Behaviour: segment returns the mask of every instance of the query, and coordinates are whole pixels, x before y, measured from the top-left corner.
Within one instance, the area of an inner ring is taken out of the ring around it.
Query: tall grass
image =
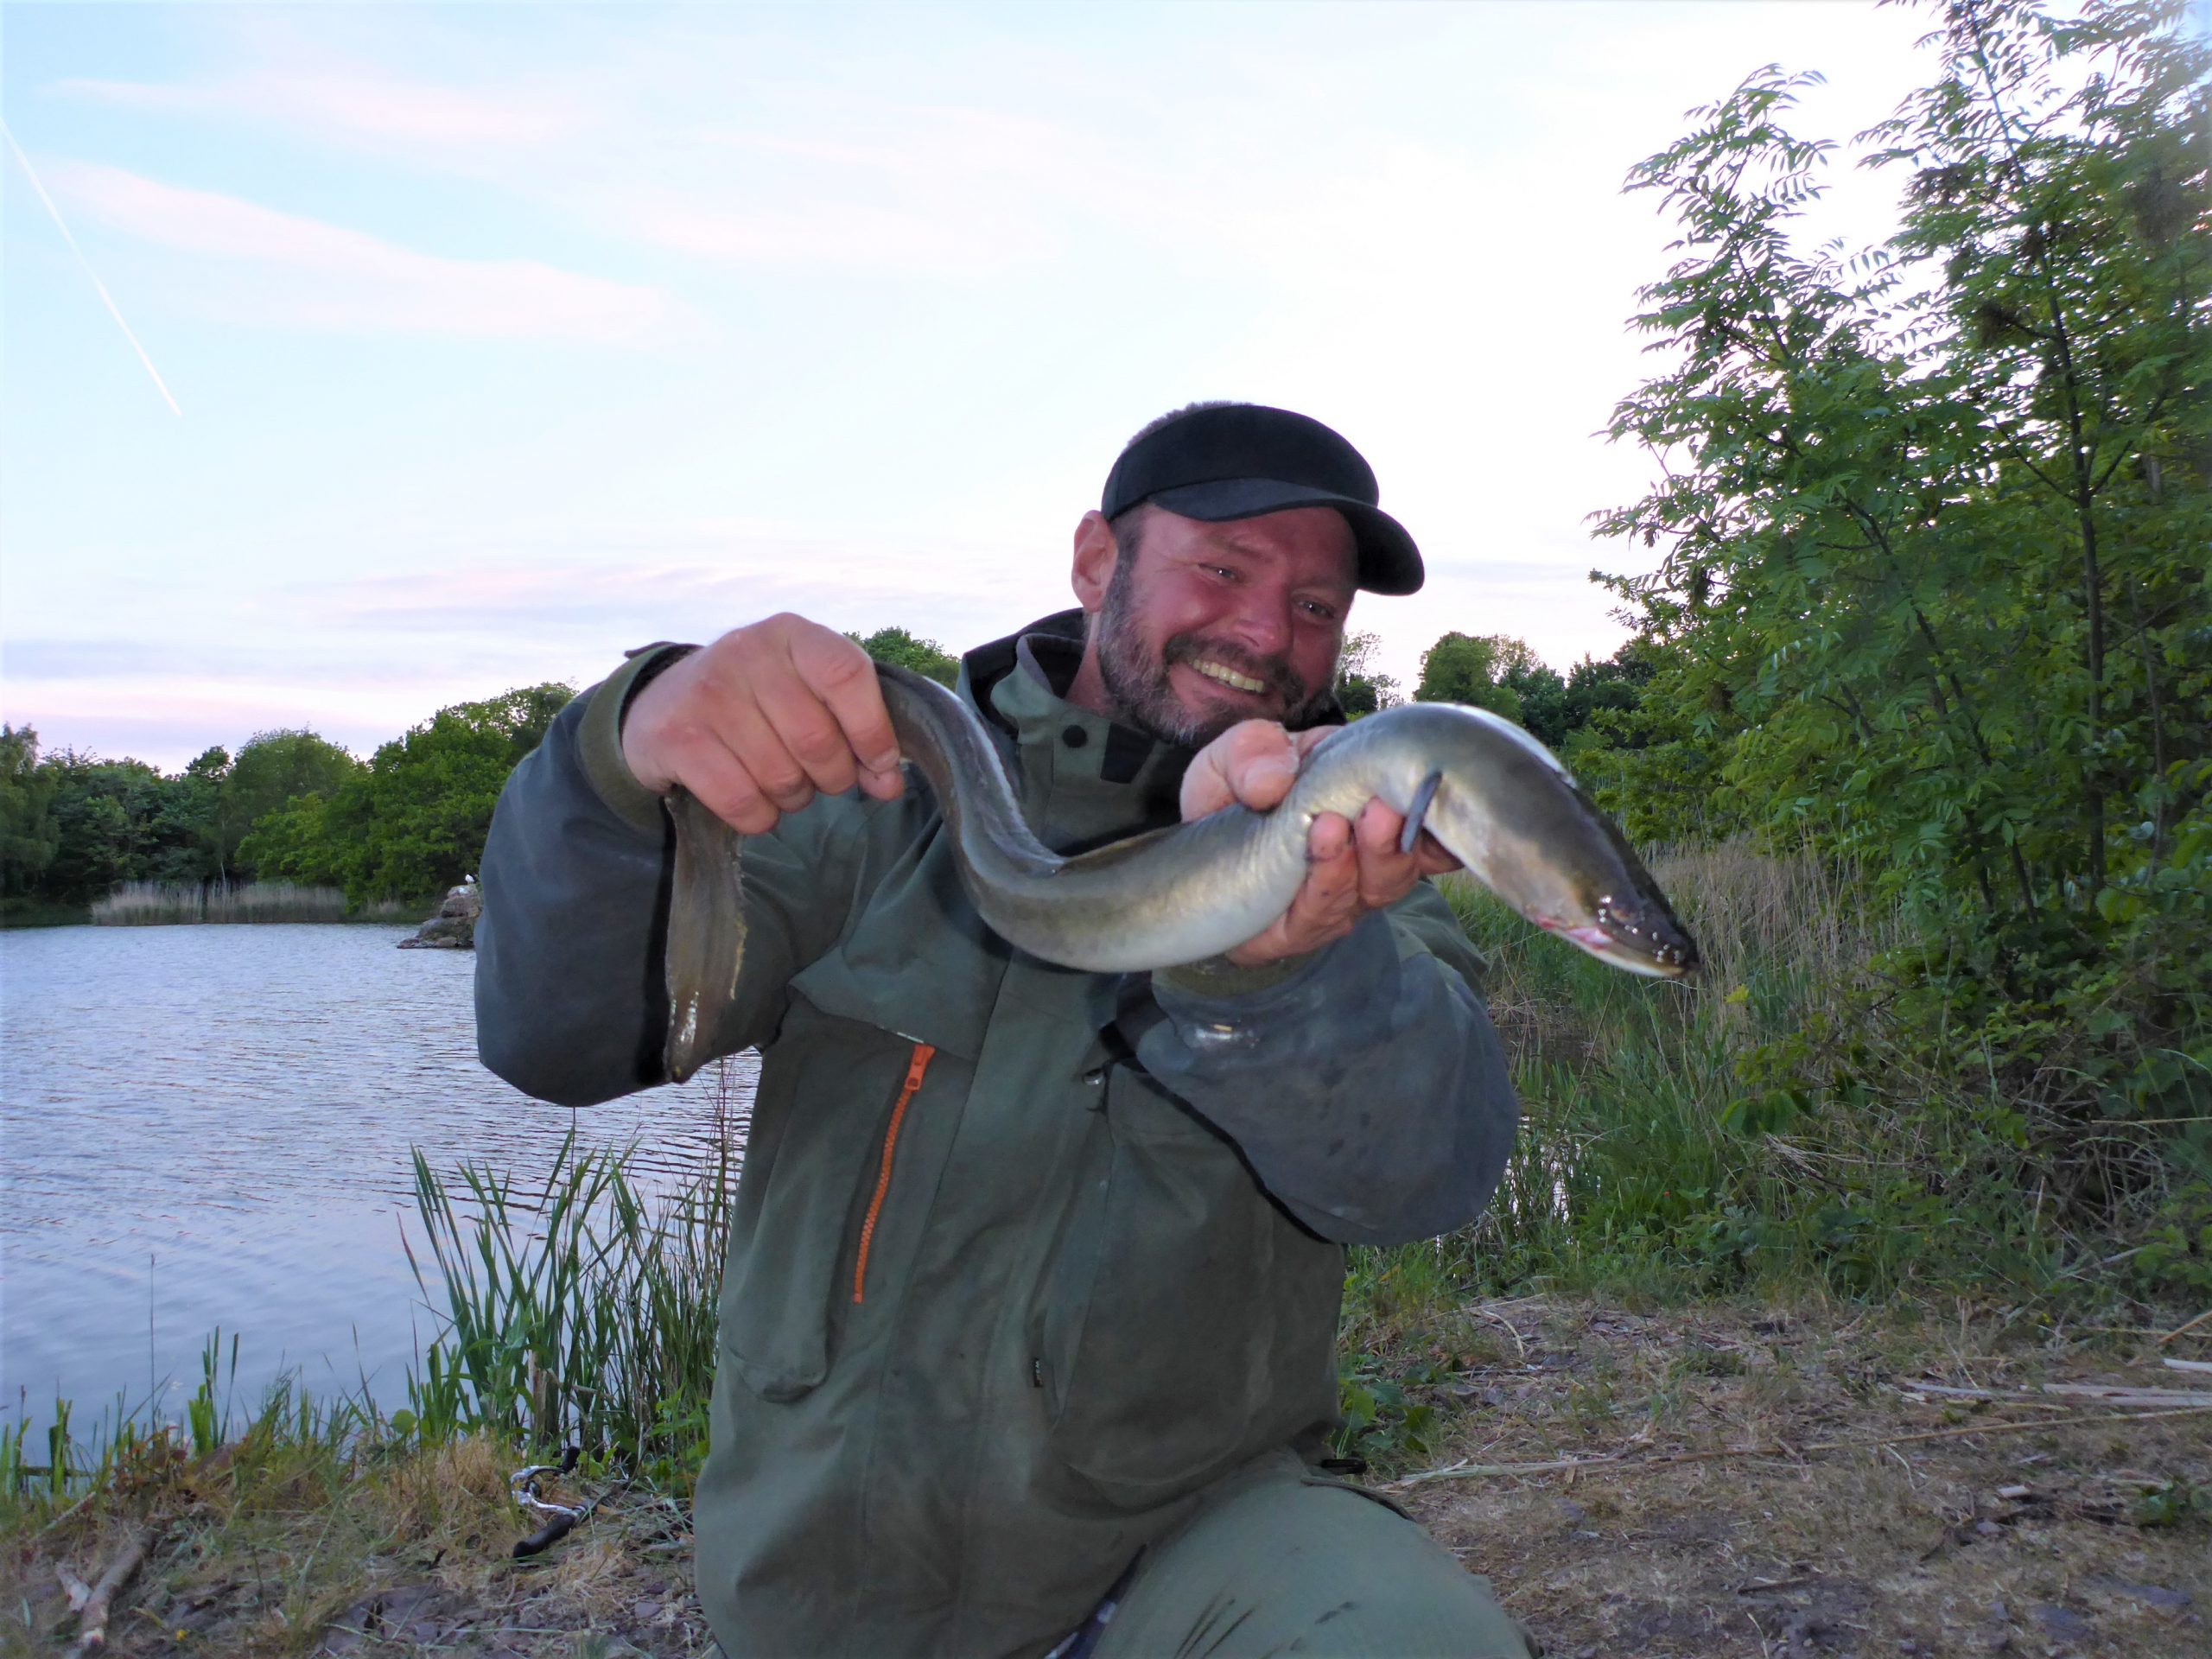
[[[408,1251],[420,1286],[442,1301],[449,1322],[409,1382],[410,1408],[394,1417],[395,1428],[437,1441],[461,1430],[489,1430],[546,1446],[571,1442],[666,1484],[687,1485],[704,1451],[717,1346],[718,1306],[736,1167],[734,1071],[726,1060],[718,1071],[719,1157],[687,1185],[649,1201],[630,1180],[624,1154],[577,1150],[571,1135],[543,1181],[526,1190],[488,1167],[461,1166],[453,1186],[437,1174],[418,1149],[415,1156],[416,1201],[429,1262]]]
[[[1808,856],[1774,857],[1734,842],[1662,852],[1650,865],[1699,943],[1705,966],[1695,983],[1661,983],[1623,975],[1535,931],[1470,880],[1446,882],[1453,907],[1491,961],[1491,1012],[1511,1056],[1524,1119],[1505,1180],[1481,1222],[1461,1235],[1426,1244],[1356,1253],[1347,1331],[1351,1343],[1385,1345],[1469,1294],[1519,1294],[1537,1284],[1676,1295],[1794,1287],[1860,1299],[1950,1291],[2028,1303],[2055,1296],[2122,1294],[2098,1272],[2120,1252],[2045,1201],[2067,1146],[2031,1132],[2024,1105],[1972,1052],[1940,1057],[1924,1029],[1907,1029],[1885,1014],[1894,976],[1914,947],[1902,916],[1853,876]]]
[[[176,924],[336,922],[346,919],[345,895],[337,889],[276,881],[257,882],[248,885],[180,883],[139,880],[123,883],[91,906],[90,918],[95,925],[144,925]]]
[[[81,1493],[166,1478],[190,1459],[204,1459],[223,1446],[315,1447],[334,1455],[348,1450],[381,1421],[366,1396],[319,1399],[300,1388],[296,1376],[287,1372],[265,1388],[259,1406],[241,1419],[234,1417],[238,1339],[233,1335],[226,1355],[220,1329],[212,1332],[201,1351],[201,1379],[187,1402],[181,1421],[170,1423],[120,1394],[89,1426],[79,1428],[74,1402],[60,1396],[41,1433],[43,1461],[35,1459],[28,1397],[19,1395],[15,1423],[0,1428],[0,1504],[34,1497],[52,1504]]]

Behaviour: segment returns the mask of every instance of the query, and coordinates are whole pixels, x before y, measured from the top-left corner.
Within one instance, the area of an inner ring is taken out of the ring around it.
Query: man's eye
[[[1306,601],[1306,610],[1318,620],[1332,621],[1336,620],[1338,613],[1335,606],[1321,601]]]

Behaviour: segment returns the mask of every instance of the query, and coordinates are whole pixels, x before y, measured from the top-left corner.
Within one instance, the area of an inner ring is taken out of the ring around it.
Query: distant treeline
[[[363,761],[308,730],[276,730],[255,734],[236,752],[213,746],[174,775],[135,760],[108,760],[68,749],[42,753],[35,728],[0,728],[0,905],[11,919],[54,919],[78,912],[126,881],[234,885],[271,877],[342,889],[353,908],[386,899],[416,899],[439,893],[476,868],[500,786],[574,693],[567,685],[541,684],[445,709]]]

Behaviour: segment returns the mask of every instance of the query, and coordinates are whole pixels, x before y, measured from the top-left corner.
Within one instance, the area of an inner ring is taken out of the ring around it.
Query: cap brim
[[[1366,502],[1333,493],[1272,479],[1248,478],[1211,481],[1160,491],[1147,499],[1172,513],[1207,522],[1225,522],[1302,507],[1324,506],[1339,511],[1353,530],[1358,558],[1357,583],[1363,589],[1392,596],[1409,595],[1421,588],[1425,573],[1421,554],[1408,533],[1390,516]]]

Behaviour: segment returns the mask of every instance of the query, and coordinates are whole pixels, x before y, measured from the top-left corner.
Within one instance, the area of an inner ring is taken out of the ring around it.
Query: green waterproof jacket
[[[1516,1111],[1502,1057],[1477,991],[1479,962],[1430,887],[1305,961],[1250,973],[1192,969],[1121,978],[1067,971],[1014,952],[980,923],[960,884],[934,801],[912,772],[902,800],[821,799],[744,849],[747,940],[738,1003],[717,1045],[763,1056],[723,1291],[711,1452],[695,1498],[700,1598],[732,1659],[761,1655],[1040,1655],[1082,1620],[1141,1547],[1180,1522],[1224,1477],[1287,1446],[1316,1457],[1337,1414],[1333,1348],[1346,1242],[1388,1242],[1446,1231],[1478,1214],[1503,1170]],[[584,1104],[661,1082],[668,834],[659,804],[622,766],[618,740],[623,701],[662,655],[646,653],[570,707],[506,788],[485,859],[477,976],[480,1050],[493,1070],[540,1098]],[[1065,703],[1080,629],[1072,613],[969,654],[961,690],[987,717],[1039,837],[1063,851],[1173,820],[1187,756]]]

